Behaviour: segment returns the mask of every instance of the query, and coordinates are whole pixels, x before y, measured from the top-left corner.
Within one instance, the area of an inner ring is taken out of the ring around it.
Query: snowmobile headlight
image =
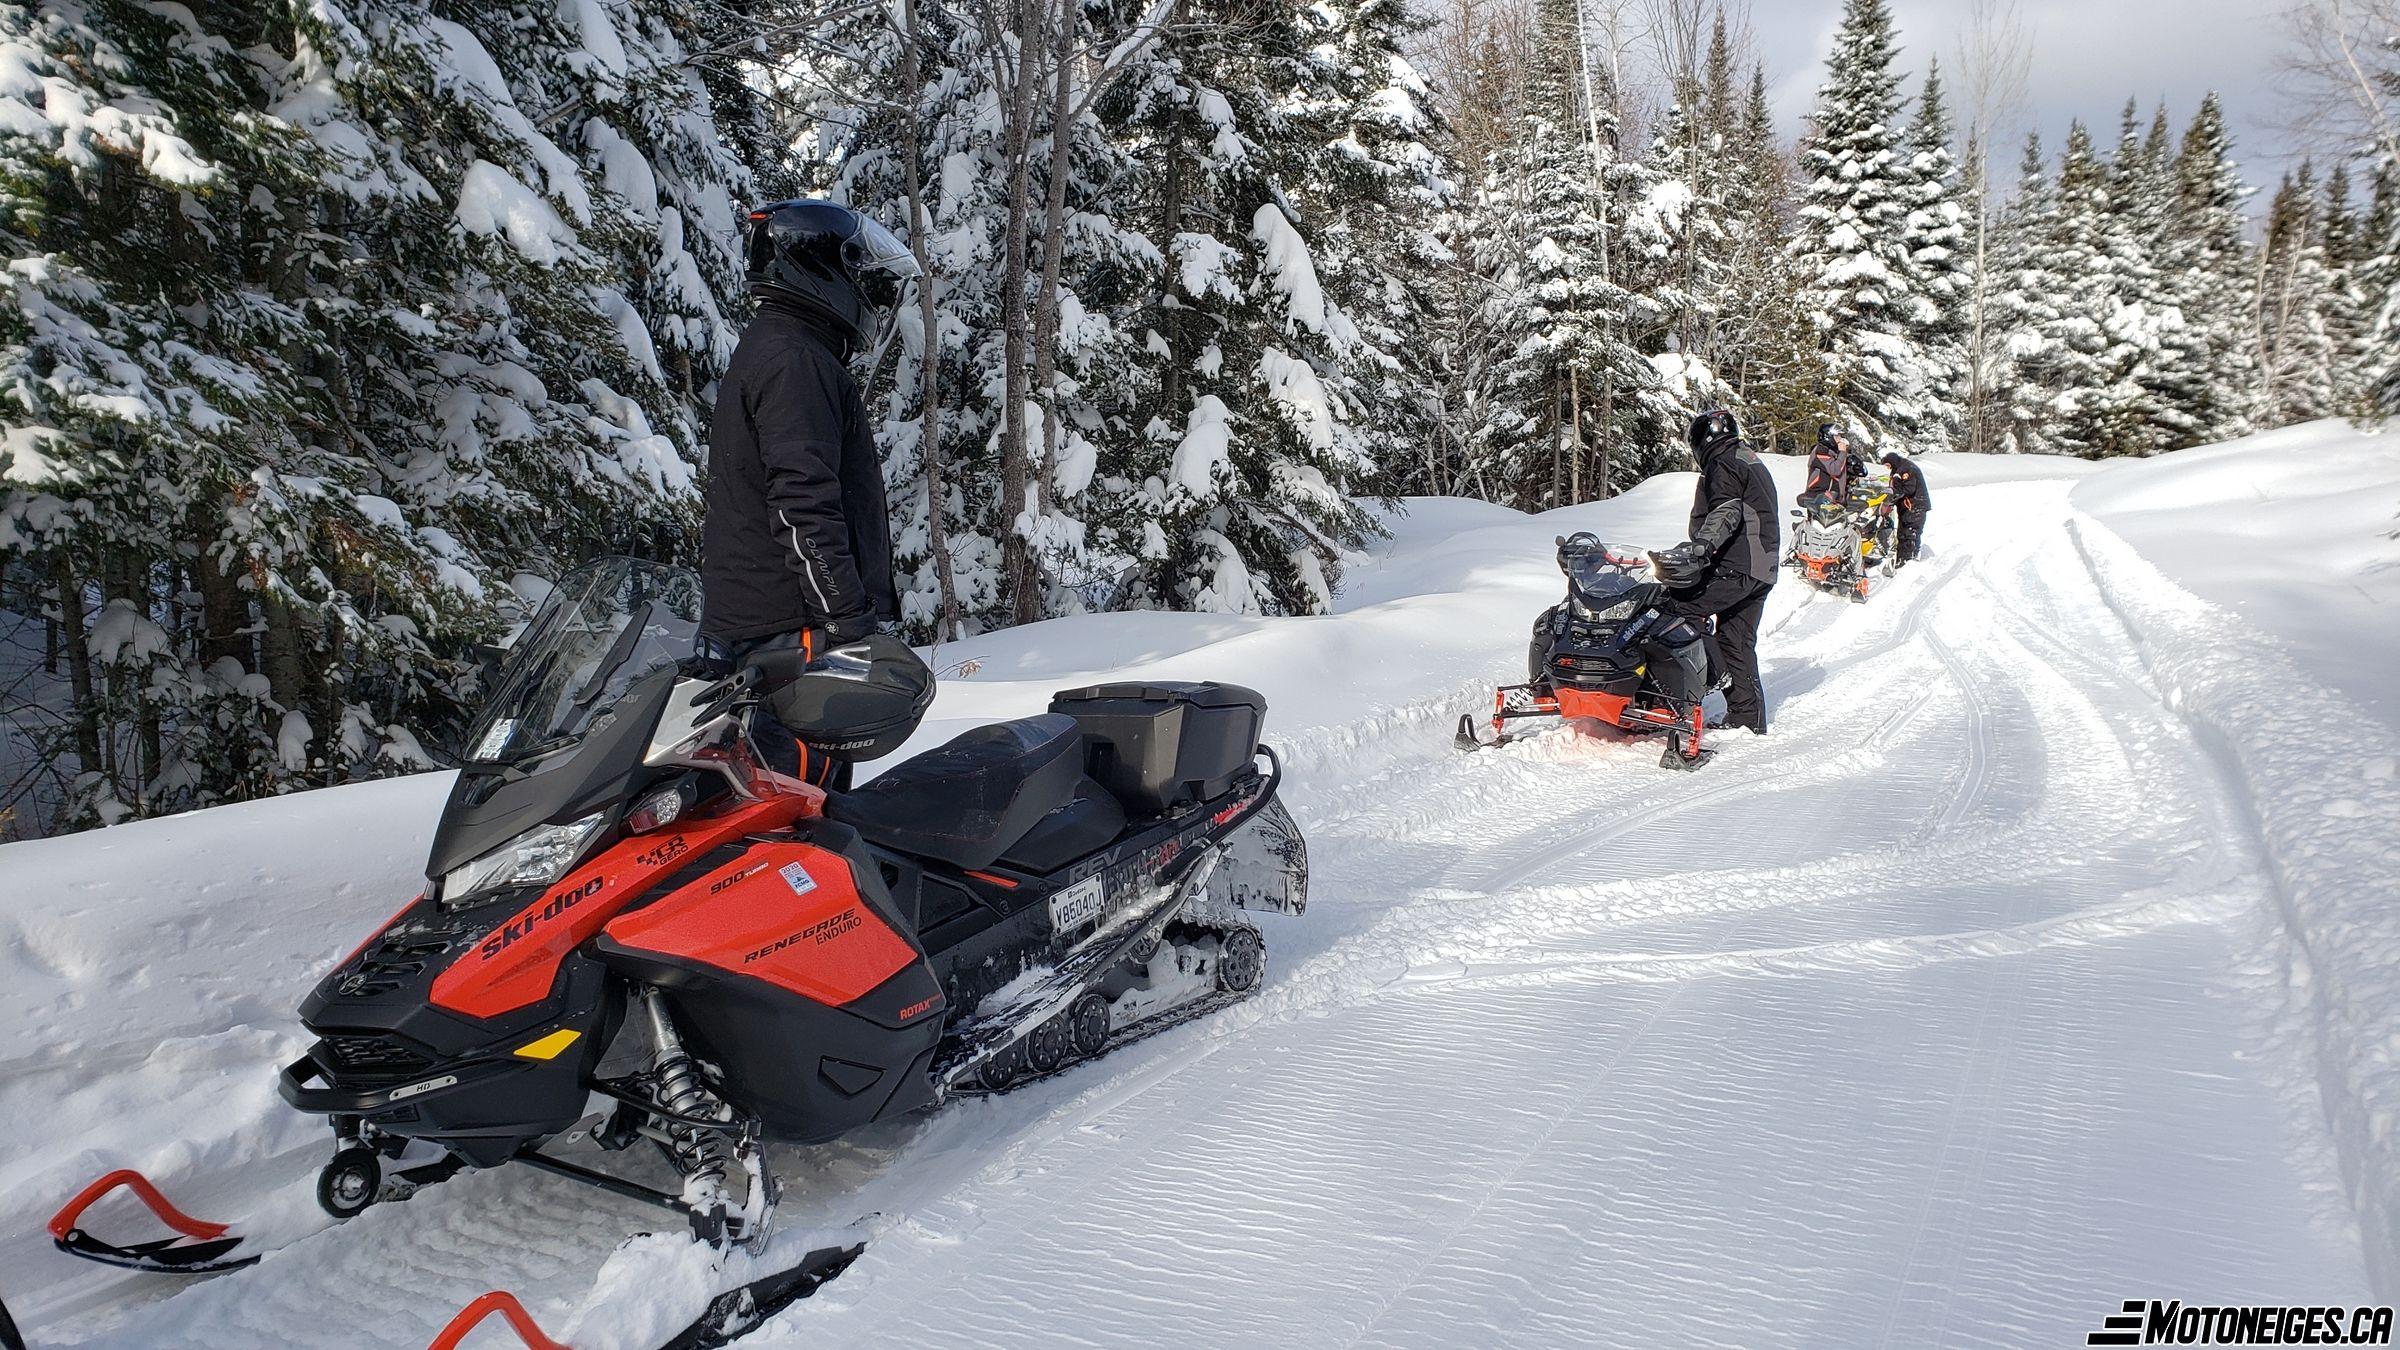
[[[605,813],[595,813],[567,824],[546,824],[525,832],[505,845],[449,871],[442,880],[441,906],[449,911],[464,908],[490,892],[503,889],[546,886],[560,878],[581,855],[588,840],[601,825]]]

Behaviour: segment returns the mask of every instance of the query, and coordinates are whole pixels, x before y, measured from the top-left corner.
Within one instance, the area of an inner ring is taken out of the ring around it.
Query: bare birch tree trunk
[[[935,271],[928,245],[933,221],[924,199],[922,161],[924,149],[916,104],[922,85],[920,58],[923,30],[917,0],[902,0],[902,85],[910,104],[902,110],[904,183],[910,214],[910,244],[921,273],[916,286],[922,338],[919,363],[920,451],[928,493],[928,549],[935,569],[937,586],[936,642],[961,637],[953,561],[948,538],[946,461],[941,439],[941,345]]]

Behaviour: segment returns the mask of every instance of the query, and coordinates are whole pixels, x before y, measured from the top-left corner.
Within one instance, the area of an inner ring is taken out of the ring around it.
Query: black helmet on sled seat
[[[873,337],[877,313],[896,302],[900,283],[922,273],[911,252],[886,227],[838,203],[819,199],[793,199],[768,204],[751,211],[746,280],[754,295],[791,300],[828,320],[856,346],[866,345]]]
[[[1688,435],[1690,446],[1697,457],[1705,458],[1719,449],[1739,439],[1740,431],[1732,412],[1720,408],[1708,410],[1693,419],[1689,426]]]
[[[935,677],[913,650],[896,636],[876,634],[809,659],[797,643],[771,645],[744,659],[761,681],[763,702],[812,753],[840,762],[862,762],[879,758],[897,748],[919,725],[934,696]]]
[[[1572,575],[1574,564],[1594,553],[1602,551],[1604,546],[1596,535],[1587,531],[1579,531],[1574,534],[1554,537],[1556,548],[1556,559],[1562,571]]]

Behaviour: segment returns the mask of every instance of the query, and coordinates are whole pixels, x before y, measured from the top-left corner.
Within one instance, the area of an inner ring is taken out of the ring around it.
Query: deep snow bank
[[[2400,423],[2363,431],[2344,421],[2324,420],[2147,460],[2116,462],[2077,486],[2072,499],[2178,583],[2286,647],[2302,666],[2396,731],[2400,726],[2400,552]]]
[[[2380,1297],[2400,1295],[2400,964],[2400,741],[2386,719],[2364,716],[2350,689],[2393,707],[2400,636],[2390,519],[2400,477],[2400,443],[2324,423],[2114,469],[2078,489],[2077,541],[2110,604],[2131,630],[2157,684],[2236,776],[2265,847],[2287,936],[2288,996],[2313,1053],[2314,1075]],[[2235,608],[2223,608],[2178,585],[2189,568],[2193,586]],[[2257,640],[2256,623],[2292,646]],[[2383,651],[2379,667],[2354,653]]]

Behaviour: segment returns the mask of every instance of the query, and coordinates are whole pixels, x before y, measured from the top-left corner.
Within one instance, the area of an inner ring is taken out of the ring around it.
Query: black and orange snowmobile
[[[1508,723],[1541,716],[1596,722],[1629,734],[1665,736],[1662,767],[1688,770],[1702,766],[1715,752],[1703,746],[1707,723],[1702,703],[1710,688],[1703,635],[1691,621],[1665,613],[1665,591],[1647,554],[1602,543],[1595,535],[1582,532],[1557,539],[1557,561],[1569,584],[1566,598],[1535,620],[1528,650],[1529,682],[1498,688],[1488,720],[1489,739],[1473,713],[1461,716],[1456,736],[1459,748],[1473,750],[1506,743],[1525,733],[1510,733]]]
[[[1784,562],[1807,584],[1863,602],[1880,581],[1895,573],[1896,511],[1888,478],[1862,477],[1849,483],[1844,496],[1808,495],[1790,512],[1794,521],[1793,544]]]
[[[1265,944],[1250,915],[1306,906],[1306,845],[1277,797],[1281,769],[1259,738],[1265,701],[1249,690],[1217,683],[1109,684],[1058,693],[1047,714],[980,727],[897,765],[854,791],[827,792],[764,767],[753,725],[784,725],[812,752],[866,760],[899,746],[930,701],[931,675],[894,639],[835,651],[780,687],[754,667],[714,668],[698,651],[699,579],[682,568],[612,558],[586,566],[555,589],[514,647],[435,831],[424,890],[329,973],[300,1008],[316,1044],[281,1073],[285,1100],[331,1121],[335,1146],[317,1187],[326,1211],[344,1218],[465,1169],[522,1164],[672,1210],[704,1243],[738,1247],[765,1236],[777,1193],[767,1143],[812,1144],[961,1095],[1002,1091],[1242,997],[1261,984]],[[51,1226],[62,1250],[123,1266],[190,1274],[256,1260],[240,1233],[181,1215],[138,1174],[116,1173],[86,1188]],[[131,1188],[173,1232],[128,1245],[101,1240],[81,1227],[83,1209],[117,1186]],[[626,1151],[650,1156],[661,1187],[607,1161]]]

